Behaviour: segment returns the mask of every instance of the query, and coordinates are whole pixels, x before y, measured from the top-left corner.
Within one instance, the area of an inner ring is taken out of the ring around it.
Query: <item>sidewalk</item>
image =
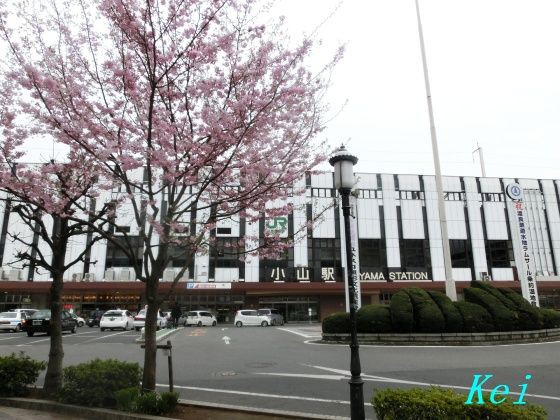
[[[74,415],[70,416],[57,413],[48,412],[44,412],[36,410],[27,409],[4,406],[0,406],[0,419],[7,420],[70,420],[74,419],[79,420],[87,419],[84,417],[77,417]]]

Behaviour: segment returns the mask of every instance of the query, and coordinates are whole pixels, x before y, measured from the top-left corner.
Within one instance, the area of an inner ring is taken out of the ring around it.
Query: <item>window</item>
[[[452,263],[452,267],[459,268],[467,268],[474,267],[472,256],[472,253],[470,249],[470,243],[466,240],[450,240],[450,250]]]
[[[466,194],[463,192],[445,192],[444,195],[444,200],[451,201],[465,201],[466,199]]]
[[[411,191],[399,190],[401,191],[397,191],[397,197],[402,200],[423,200],[424,198],[424,192],[422,191]]]
[[[400,241],[401,263],[403,271],[420,271],[431,267],[430,254],[429,241],[420,239],[421,240],[402,239]]]
[[[216,229],[216,234],[219,235],[230,235],[231,233],[231,228],[229,227],[220,227]]]
[[[502,268],[511,267],[511,261],[514,261],[514,258],[512,242],[509,240],[488,240],[486,243],[486,251],[487,257],[488,267]]]
[[[382,239],[359,239],[358,243],[359,245],[359,250],[360,272],[370,272],[384,271],[386,267],[386,254],[385,241]]]
[[[312,269],[312,276],[315,281],[342,281],[342,278],[340,239],[320,238],[308,238],[308,251],[309,265]]]
[[[235,268],[239,267],[241,262],[239,258],[244,252],[244,245],[240,245],[240,238],[216,238],[214,245],[210,247],[210,260],[214,262],[213,266],[217,268]]]
[[[373,199],[382,199],[383,197],[382,190],[364,189],[359,189],[357,190],[358,196],[358,198]]]
[[[107,244],[106,268],[119,267],[134,267],[134,259],[130,259],[122,249],[112,241],[108,241]],[[144,248],[142,238],[139,236],[133,236],[123,237],[117,236],[119,237],[113,237],[116,242],[120,243],[128,250],[133,250],[137,266],[141,266],[142,262],[142,256]],[[127,238],[129,243],[127,246]]]

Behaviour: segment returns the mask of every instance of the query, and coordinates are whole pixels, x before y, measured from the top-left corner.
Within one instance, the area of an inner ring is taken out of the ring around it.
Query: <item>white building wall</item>
[[[482,203],[479,198],[476,179],[471,177],[465,177],[464,180],[466,199],[467,211],[469,221],[469,225],[472,249],[473,261],[476,280],[481,280],[480,272],[484,272],[488,273],[489,271],[487,262],[483,228],[481,210]]]
[[[544,180],[541,182],[546,209],[551,243],[552,243],[552,254],[556,267],[556,272],[552,275],[560,275],[559,271],[560,257],[560,212],[558,200],[553,180]],[[556,182],[560,183],[560,181]]]
[[[432,269],[432,277],[434,281],[445,281],[445,272],[443,250],[441,235],[441,228],[440,224],[436,185],[434,176],[423,176],[424,186],[425,203],[427,216],[428,232],[430,243],[430,249]]]
[[[387,266],[390,267],[401,267],[400,253],[399,248],[398,222],[397,217],[395,188],[393,175],[384,174],[381,175],[382,181],[383,204],[384,210],[384,217],[386,244]]]

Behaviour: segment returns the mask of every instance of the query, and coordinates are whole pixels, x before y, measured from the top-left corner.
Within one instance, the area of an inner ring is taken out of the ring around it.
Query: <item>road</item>
[[[181,328],[169,338],[173,344],[174,386],[182,398],[239,405],[342,416],[349,417],[349,398],[348,372],[350,355],[348,346],[317,344],[311,343],[320,337],[320,326],[248,327],[219,326],[215,327]],[[491,374],[495,376],[485,383],[485,388],[492,388],[499,384],[507,384],[513,392],[520,392],[522,383],[528,383],[525,400],[543,405],[548,409],[550,418],[560,418],[560,367],[556,361],[560,346],[560,342],[528,345],[465,347],[360,346],[367,417],[374,418],[373,409],[369,403],[375,389],[390,387],[408,387],[435,384],[453,387],[466,394],[472,383],[474,374]],[[142,363],[143,353],[136,341],[138,332],[105,331],[83,327],[76,334],[64,334],[65,365],[75,364],[95,358],[114,358]],[[39,335],[28,337],[22,333],[0,333],[0,355],[22,350],[35,359],[47,360],[49,337]],[[168,387],[167,358],[158,354],[158,383],[163,390]],[[525,381],[525,374],[532,374],[532,379]]]

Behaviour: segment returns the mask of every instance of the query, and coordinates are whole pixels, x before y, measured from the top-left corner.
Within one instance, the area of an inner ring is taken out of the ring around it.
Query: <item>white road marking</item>
[[[15,345],[19,347],[23,346],[27,346],[31,344],[47,341],[51,340],[50,339],[50,336],[46,336],[46,338],[29,342],[24,343],[26,344],[23,344]],[[64,334],[63,332],[62,337],[63,339],[67,337],[74,337],[86,334],[88,333],[78,333],[74,334],[68,333]]]
[[[19,335],[15,335],[10,337],[4,338],[0,338],[0,341],[10,340],[13,339],[18,338],[21,336]]]
[[[362,374],[362,379],[366,381],[370,381],[401,384],[423,386],[435,386],[453,389],[470,390],[471,387],[443,384],[420,382],[397,379],[364,374]],[[349,371],[327,367],[304,364],[306,366],[341,374],[349,378],[352,375]],[[560,397],[551,396],[539,394],[533,394],[525,393],[526,397],[530,397],[560,401]],[[516,395],[521,395],[521,393],[510,390],[509,394]],[[481,389],[486,392],[492,392],[493,389]]]
[[[301,336],[305,338],[318,338],[323,337],[320,335],[311,335],[305,334],[301,332],[293,330],[286,328],[282,328],[280,327],[276,329],[279,330],[287,332]]]
[[[226,343],[224,344],[228,345],[230,344],[230,338],[231,337],[225,336],[223,338],[222,336],[222,340]]]
[[[256,372],[257,375],[269,375],[273,376],[294,377],[312,379],[318,379],[337,380],[341,380],[348,379],[348,376],[342,375],[327,375],[301,374],[279,373],[272,373]]]
[[[224,331],[228,329],[229,328],[221,328],[221,331]]]
[[[85,344],[95,341],[119,335],[123,335],[124,334],[129,333],[129,331],[122,331],[120,332],[119,332],[102,336],[91,339],[85,341],[80,343],[76,343],[76,345]]]
[[[351,403],[348,401],[327,399],[306,397],[289,395],[270,394],[249,392],[241,391],[218,389],[174,385],[174,388],[186,389],[189,390],[210,392],[252,396],[269,398],[299,400],[315,402],[328,403],[345,404],[349,405]],[[156,384],[156,386],[163,387],[168,387],[168,384]],[[371,403],[366,403],[366,405],[371,406]]]

